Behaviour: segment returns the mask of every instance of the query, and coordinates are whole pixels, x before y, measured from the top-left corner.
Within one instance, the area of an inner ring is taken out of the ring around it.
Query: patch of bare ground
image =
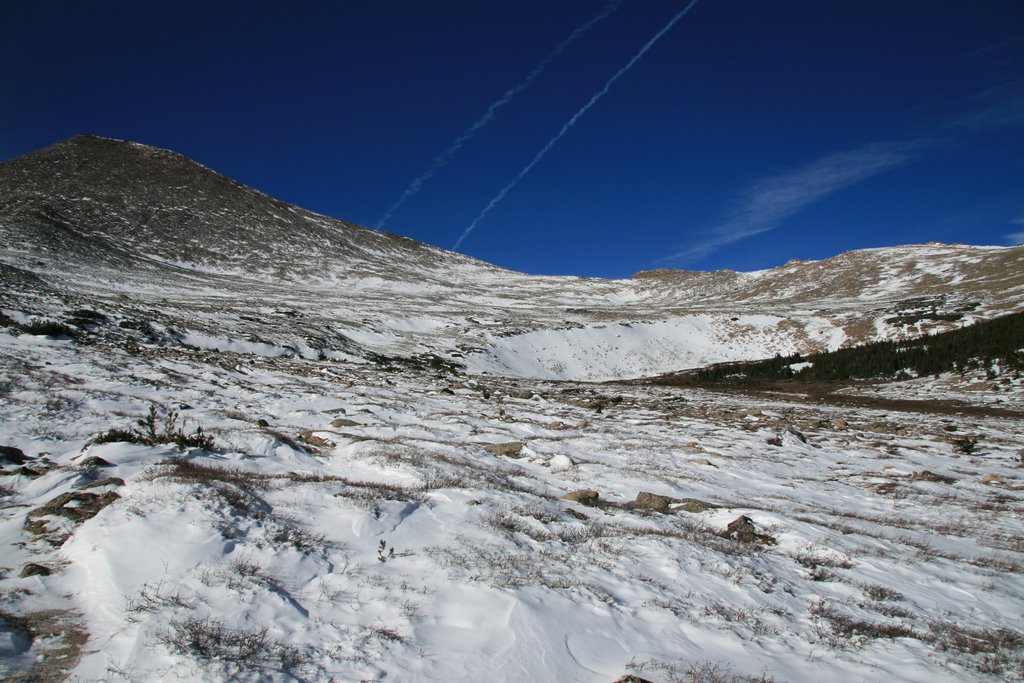
[[[88,634],[83,628],[78,613],[65,610],[44,610],[15,615],[0,610],[0,619],[11,631],[29,642],[31,651],[35,655],[31,670],[9,674],[8,681],[30,683],[60,683],[79,662],[83,647],[88,640]]]
[[[993,406],[969,404],[954,400],[926,399],[919,400],[886,398],[875,396],[862,396],[840,393],[843,388],[869,386],[878,383],[865,381],[821,383],[780,380],[760,381],[745,381],[741,384],[702,383],[690,374],[673,374],[650,379],[636,380],[635,383],[646,383],[697,388],[721,394],[747,396],[760,399],[781,399],[831,407],[861,408],[895,412],[956,416],[1016,418],[1024,420],[1024,411]]]

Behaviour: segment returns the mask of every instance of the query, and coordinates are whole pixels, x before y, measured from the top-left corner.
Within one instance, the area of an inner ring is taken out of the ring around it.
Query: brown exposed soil
[[[640,380],[636,383],[691,387],[715,392],[803,402],[821,405],[872,409],[884,411],[986,417],[1024,418],[1024,411],[993,406],[973,405],[954,400],[923,400],[895,399],[873,396],[859,396],[837,393],[844,388],[869,386],[874,383],[845,381],[812,383],[786,380],[746,381],[741,384],[701,383],[693,375],[679,375]]]

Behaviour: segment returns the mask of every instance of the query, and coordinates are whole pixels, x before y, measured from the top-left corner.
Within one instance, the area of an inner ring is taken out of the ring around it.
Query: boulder
[[[632,507],[639,509],[647,509],[663,513],[669,513],[672,504],[682,502],[678,499],[649,492],[641,491],[637,495]]]
[[[124,480],[118,477],[107,477],[92,482],[85,485],[79,489],[82,490],[97,488],[101,488],[107,486],[121,487],[125,484]]]
[[[698,513],[717,508],[714,504],[694,498],[686,498],[680,499],[642,491],[638,493],[632,507],[638,509],[648,509],[663,513],[667,513],[680,510],[692,513]]]
[[[512,456],[517,455],[521,452],[525,445],[523,442],[505,442],[504,443],[484,444],[482,448],[498,456]]]
[[[778,541],[769,535],[757,532],[756,528],[750,518],[744,515],[742,515],[735,520],[729,523],[726,529],[718,534],[720,537],[744,543],[754,543],[774,545]]]
[[[337,418],[331,421],[330,425],[335,428],[346,427],[353,427],[360,426],[360,423],[346,418]]]
[[[314,447],[327,448],[332,448],[336,446],[336,444],[328,439],[319,436],[314,433],[313,430],[306,429],[299,432],[299,437],[306,443]]]
[[[927,470],[914,471],[911,478],[915,480],[951,484],[955,482],[955,478],[949,476],[937,474]]]
[[[22,567],[22,569],[19,575],[20,578],[25,578],[33,576],[48,576],[53,572],[48,567],[35,563],[28,563]]]
[[[596,490],[588,489],[582,489],[569,492],[563,495],[561,499],[577,502],[583,505],[590,506],[594,506],[598,504],[599,500],[599,494]]]
[[[104,468],[113,467],[114,465],[108,461],[98,456],[88,456],[79,462],[78,466],[85,469]]]
[[[674,507],[673,510],[682,510],[691,513],[700,513],[709,510],[716,509],[719,507],[713,503],[691,498],[686,498],[681,500],[681,504]]]
[[[787,428],[786,433],[790,435],[800,442],[803,443],[807,443],[807,439],[805,435],[793,427],[791,426]]]

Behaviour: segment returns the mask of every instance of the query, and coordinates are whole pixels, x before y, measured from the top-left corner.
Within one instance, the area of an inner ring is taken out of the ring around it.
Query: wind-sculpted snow
[[[911,414],[814,406],[787,397],[756,402],[693,390],[474,379],[447,370],[386,367],[295,355],[272,356],[147,343],[127,345],[92,336],[76,341],[0,333],[0,361],[6,371],[0,443],[25,453],[24,465],[4,463],[0,525],[3,634],[11,638],[0,668],[9,679],[49,670],[55,680],[161,681],[274,680],[569,680],[608,683],[631,671],[655,681],[685,680],[690,667],[782,681],[858,681],[879,676],[894,681],[1013,680],[1022,673],[1024,486],[1016,460],[1024,442],[1019,419]],[[112,429],[130,429],[153,405],[162,418],[174,410],[186,434],[200,425],[215,441],[212,450],[89,440]],[[722,538],[728,524],[746,517],[762,542]],[[56,508],[61,499],[103,506],[86,518]],[[580,488],[597,491],[596,507],[560,499]],[[641,492],[670,497],[660,513],[639,505]],[[961,453],[958,438],[980,439],[973,456]],[[40,623],[53,623],[53,637],[31,636]],[[44,573],[18,578],[29,565]]]

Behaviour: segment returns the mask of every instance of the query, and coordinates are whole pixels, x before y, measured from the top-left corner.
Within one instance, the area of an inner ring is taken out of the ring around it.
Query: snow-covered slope
[[[81,135],[0,167],[0,678],[45,681],[612,681],[629,672],[655,682],[1024,680],[1024,484],[1020,475],[1022,380],[994,372],[917,379],[893,389],[858,386],[859,409],[820,405],[795,395],[749,398],[676,388],[572,382],[634,377],[708,363],[824,348],[958,325],[1024,307],[1024,249],[929,244],[854,252],[755,273],[656,271],[621,280],[529,276],[286,205],[166,150]],[[954,394],[967,404],[906,407],[907,399]]]
[[[0,676],[15,680],[129,681],[548,680],[610,683],[629,671],[653,681],[965,681],[1019,680],[1024,671],[1024,547],[1024,481],[1016,464],[1024,440],[1019,417],[933,415],[820,407],[782,398],[757,401],[667,388],[583,385],[491,378],[486,383],[426,367],[400,369],[292,356],[263,356],[150,344],[78,343],[30,335],[0,334],[0,366],[5,372],[0,444],[24,451],[25,463],[0,462]],[[173,444],[89,443],[99,433],[130,427],[156,405],[158,433],[172,410],[187,435],[201,424],[215,445],[179,451]],[[727,525],[746,518],[758,537],[727,539]],[[965,436],[981,440],[977,456],[963,455],[956,442]],[[644,493],[670,497],[659,512]],[[561,498],[586,489],[583,503]]]
[[[846,343],[911,334],[958,325],[1024,306],[1024,249],[930,244],[851,252],[818,262],[792,262],[774,269],[752,273],[649,271],[625,280],[530,276],[501,269],[457,254],[305,211],[250,189],[174,153],[146,146],[89,136],[79,136],[0,165],[0,236],[5,244],[0,265],[9,309],[39,316],[57,316],[63,308],[94,308],[119,322],[150,323],[176,339],[199,339],[223,349],[270,348],[325,355],[438,355],[481,372],[573,379],[607,379],[665,372],[705,363],[825,349]]]

